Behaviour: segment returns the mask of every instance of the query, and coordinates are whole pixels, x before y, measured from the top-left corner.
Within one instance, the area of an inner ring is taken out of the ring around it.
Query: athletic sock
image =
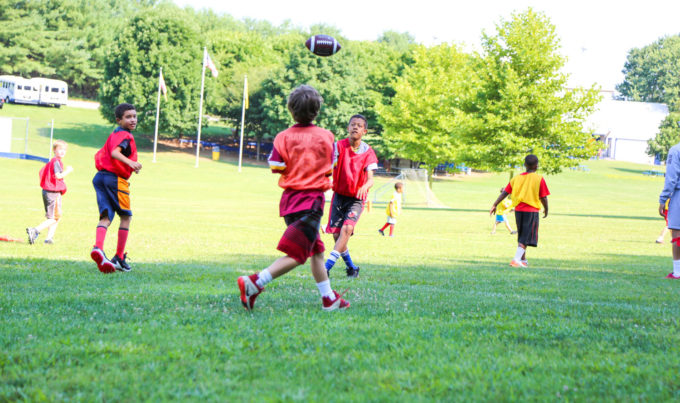
[[[118,233],[117,247],[116,254],[120,259],[124,259],[125,248],[128,237],[129,231],[129,229],[125,228],[119,228]]]
[[[104,242],[106,235],[107,231],[107,227],[103,226],[97,226],[96,231],[96,236],[95,247],[99,248],[99,249],[103,250],[104,246]]]
[[[673,274],[675,277],[679,277],[680,275],[680,260],[673,260]]]
[[[380,231],[384,231],[390,224],[389,223],[385,223],[385,224],[380,230]]]
[[[273,278],[271,274],[268,270],[269,269],[263,269],[258,275],[258,279],[256,283],[260,288],[264,288],[265,284],[266,285],[273,280]]]
[[[317,286],[321,296],[330,298],[331,300],[335,299],[335,295],[332,289],[330,284],[330,280],[327,280],[322,282],[316,283]]]
[[[395,227],[394,224],[389,224],[390,229],[389,234],[389,236],[393,236],[394,228]]]
[[[520,262],[522,261],[522,256],[523,256],[525,252],[525,248],[518,246],[516,254],[513,261]]]
[[[340,254],[342,257],[347,266],[352,269],[356,269],[356,267],[353,262],[350,255],[349,250],[350,249],[346,249],[345,251],[340,253]]]
[[[334,265],[339,257],[340,257],[340,253],[334,250],[330,253],[330,254],[326,262],[325,263],[325,267],[327,271],[331,269]]]

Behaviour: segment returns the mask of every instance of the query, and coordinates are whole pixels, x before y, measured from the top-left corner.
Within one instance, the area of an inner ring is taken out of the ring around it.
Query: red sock
[[[394,224],[389,224],[390,229],[389,234],[391,236],[393,236],[394,226]]]
[[[97,226],[96,231],[96,236],[95,247],[96,247],[103,250],[105,237],[107,232],[107,227],[103,226]]]
[[[119,228],[116,254],[119,258],[123,259],[124,258],[125,248],[129,232],[130,231],[126,228]]]
[[[385,224],[380,230],[380,231],[384,231],[390,224],[389,223],[385,223]]]

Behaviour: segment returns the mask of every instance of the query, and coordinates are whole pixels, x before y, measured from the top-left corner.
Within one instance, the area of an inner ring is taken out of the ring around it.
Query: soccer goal
[[[404,185],[402,197],[404,206],[438,208],[446,208],[447,206],[440,202],[430,188],[428,181],[428,174],[426,169],[401,169],[398,175],[390,179],[376,188],[373,192],[372,203],[388,203],[391,198],[394,191],[394,184],[401,181]]]
[[[7,158],[29,159],[34,160],[47,161],[52,155],[53,128],[54,124],[53,120],[45,124],[42,122],[29,121],[29,118],[6,117],[0,117],[0,157]]]

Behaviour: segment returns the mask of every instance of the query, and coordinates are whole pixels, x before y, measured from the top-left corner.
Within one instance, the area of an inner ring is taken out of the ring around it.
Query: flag
[[[244,105],[245,109],[248,109],[249,105],[248,88],[247,76],[245,77],[244,86]]]
[[[215,65],[211,59],[206,49],[205,51],[204,56],[204,63],[207,68],[211,71],[213,77],[218,77],[218,71]]]
[[[167,89],[162,72],[162,69],[159,76],[159,87],[161,91],[163,94],[165,100],[167,103]]]

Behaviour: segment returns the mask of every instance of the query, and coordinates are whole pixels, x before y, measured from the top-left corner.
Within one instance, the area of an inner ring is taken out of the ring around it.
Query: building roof
[[[594,134],[601,135],[606,135],[610,138],[616,138],[640,140],[647,140],[656,136],[659,130],[659,126],[663,120],[669,113],[668,107],[665,104],[605,99],[596,106],[596,111],[586,121],[585,128],[594,130]]]

